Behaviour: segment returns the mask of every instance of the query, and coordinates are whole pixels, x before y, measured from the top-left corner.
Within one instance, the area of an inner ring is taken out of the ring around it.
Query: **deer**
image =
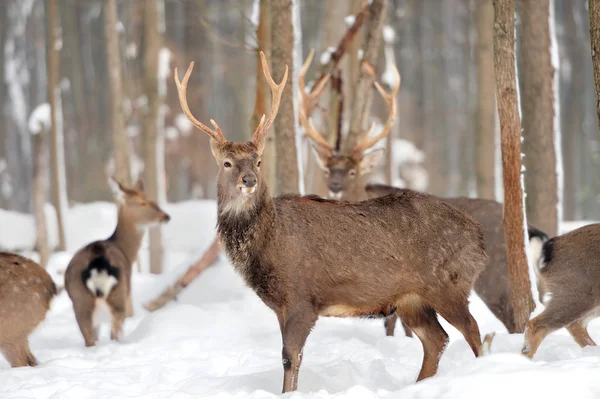
[[[299,73],[298,80],[300,102],[299,113],[299,119],[312,143],[311,147],[316,156],[318,165],[325,175],[329,192],[329,197],[333,199],[341,199],[353,201],[360,201],[368,198],[363,188],[370,174],[383,157],[385,152],[383,148],[367,151],[389,134],[397,114],[395,98],[400,88],[401,78],[397,69],[393,68],[396,84],[388,94],[378,82],[374,82],[375,87],[388,106],[389,114],[383,129],[375,137],[371,137],[376,126],[374,121],[366,134],[366,139],[358,143],[356,147],[347,154],[339,153],[339,148],[330,146],[323,136],[316,128],[310,116],[306,114],[307,110],[315,109],[314,105],[324,90],[331,74],[326,75],[310,93],[306,93],[305,75],[311,64],[314,52],[312,49]]]
[[[111,323],[111,339],[117,341],[121,340],[124,320],[133,314],[131,292],[132,263],[136,260],[145,230],[153,225],[168,222],[171,218],[156,203],[148,198],[144,192],[143,182],[139,179],[133,187],[126,187],[120,182],[113,180],[117,187],[118,214],[116,227],[112,235],[107,239],[90,243],[76,252],[70,262],[65,273],[65,287],[72,302],[77,322],[84,339],[86,347],[94,346],[98,339],[99,328],[105,313],[110,313]]]
[[[589,322],[600,315],[600,253],[600,224],[591,224],[550,239],[543,244],[541,258],[534,268],[537,278],[537,284],[540,300],[545,306],[544,311],[526,324],[522,354],[532,359],[544,338],[555,330],[565,327],[580,347],[597,346],[586,329]]]
[[[498,318],[511,333],[517,332],[514,323],[514,313],[510,296],[510,288],[503,225],[503,205],[497,201],[475,198],[458,197],[456,198],[438,198],[441,200],[467,213],[483,227],[485,248],[488,255],[485,268],[475,282],[474,291],[480,297],[496,318]],[[532,225],[528,225],[528,234],[531,253],[532,263],[537,264],[542,255],[542,246],[549,239],[548,235]],[[370,199],[391,194],[404,192],[408,190],[381,184],[369,184],[364,188]],[[386,327],[393,332],[396,318],[390,318]]]
[[[232,142],[227,140],[218,124],[211,118],[212,129],[195,118],[187,103],[187,85],[194,66],[191,62],[181,82],[176,67],[174,77],[182,110],[194,125],[210,137],[210,148],[217,165],[217,229],[221,244],[233,266],[246,283],[277,316],[282,337],[283,393],[296,390],[305,342],[318,317],[388,317],[396,312],[422,342],[424,354],[417,381],[433,376],[449,337],[437,320],[438,313],[460,331],[477,357],[481,354],[481,340],[478,324],[469,311],[468,297],[477,275],[484,269],[485,256],[482,227],[466,214],[426,194],[415,192],[396,194],[357,203],[325,199],[314,195],[284,194],[274,198],[270,196],[266,181],[260,170],[266,134],[277,115],[288,72],[287,65],[279,85],[272,79],[264,52],[260,52],[262,70],[271,91],[272,103],[269,118],[263,115],[249,142]]]
[[[32,366],[38,366],[38,361],[31,351],[28,342],[28,337],[44,320],[54,298],[57,294],[57,288],[50,275],[44,268],[34,261],[14,253],[0,252],[0,351],[12,367]]]

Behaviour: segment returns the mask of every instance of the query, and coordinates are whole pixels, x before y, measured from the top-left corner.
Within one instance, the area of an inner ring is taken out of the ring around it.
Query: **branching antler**
[[[262,151],[265,135],[273,122],[278,112],[281,98],[288,76],[288,67],[286,64],[284,75],[279,85],[277,85],[271,76],[266,58],[263,52],[261,50],[260,54],[264,76],[271,89],[272,101],[271,114],[265,123],[265,116],[264,113],[252,137],[252,141],[256,144],[258,148]]]
[[[374,137],[371,138],[371,134],[373,133],[375,126],[374,122],[372,125],[364,140],[353,150],[352,155],[354,157],[359,157],[368,149],[384,138],[390,133],[397,111],[396,100],[396,96],[399,90],[401,79],[395,64],[393,64],[393,70],[396,80],[396,84],[390,92],[386,92],[378,82],[374,82],[377,89],[380,94],[389,106],[389,116],[381,132]]]
[[[310,110],[314,109],[314,104],[318,101],[318,97],[322,94],[331,74],[327,74],[325,78],[321,79],[310,93],[306,93],[305,82],[305,75],[312,61],[314,53],[314,49],[312,49],[299,73],[298,78],[299,93],[301,98],[299,117],[302,124],[305,129],[307,136],[324,149],[330,156],[333,155],[333,150],[324,138],[321,133],[318,132],[313,123],[312,118],[307,119],[306,111]]]
[[[220,143],[225,142],[226,140],[221,130],[214,120],[209,120],[215,129],[216,130],[211,129],[196,119],[190,111],[187,100],[187,86],[189,78],[194,67],[194,63],[192,60],[185,74],[182,83],[179,79],[177,66],[174,71],[174,76],[178,92],[181,108],[188,119],[197,127],[203,131],[216,141]]]

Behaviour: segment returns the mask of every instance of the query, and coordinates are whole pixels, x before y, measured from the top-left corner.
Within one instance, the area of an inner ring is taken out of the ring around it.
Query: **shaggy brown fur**
[[[57,293],[56,287],[52,279],[45,269],[31,260],[12,253],[0,252],[0,350],[12,367],[28,366],[35,366],[39,363],[29,349],[28,338],[30,333],[44,320],[52,299]]]
[[[581,347],[597,345],[587,332],[587,323],[600,315],[600,224],[592,224],[575,230],[569,233],[553,238],[545,243],[543,247],[543,257],[536,271],[540,296],[544,298],[545,309],[541,314],[529,321],[525,331],[525,342],[522,352],[529,357],[533,357],[543,339],[552,332],[565,326]]]
[[[479,276],[475,283],[474,290],[492,312],[505,326],[510,333],[515,332],[514,319],[512,305],[510,298],[510,292],[504,235],[502,224],[503,211],[502,204],[492,200],[478,199],[461,197],[459,198],[439,198],[443,201],[465,212],[482,225],[486,250],[488,256],[484,270]],[[391,186],[376,184],[366,186],[366,191],[370,197],[374,198],[395,192],[399,193],[410,190],[396,188]],[[548,239],[547,235],[533,227],[529,226],[529,240],[538,239],[543,243]],[[391,323],[395,323],[395,319],[390,319],[386,327],[390,328]]]
[[[112,317],[111,339],[120,340],[125,317],[132,315],[131,296],[131,284],[132,264],[136,259],[146,226],[153,224],[169,221],[170,217],[153,202],[144,195],[142,182],[138,181],[133,188],[127,188],[119,184],[119,188],[123,197],[118,210],[118,221],[115,231],[111,237],[106,240],[94,242],[85,246],[75,254],[69,264],[65,274],[65,287],[72,301],[77,321],[85,342],[85,346],[94,346],[98,338],[98,322],[94,320],[94,315],[102,305],[107,304]],[[92,292],[86,284],[87,277],[86,272],[93,261],[99,262],[112,270],[117,277],[118,282],[105,297]]]

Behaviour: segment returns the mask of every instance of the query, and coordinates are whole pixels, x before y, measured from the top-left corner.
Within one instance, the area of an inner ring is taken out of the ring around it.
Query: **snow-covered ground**
[[[109,341],[108,326],[104,326],[99,345],[85,349],[67,294],[63,292],[56,298],[46,320],[30,338],[31,347],[41,364],[37,367],[12,369],[0,358],[0,398],[227,398],[269,398],[279,396],[282,383],[281,340],[275,315],[246,287],[225,259],[203,273],[175,302],[150,315],[142,306],[186,270],[211,242],[214,232],[216,208],[213,201],[195,201],[168,206],[173,221],[165,228],[165,242],[168,252],[165,274],[157,276],[137,272],[133,278],[134,318],[126,320],[124,342],[116,343]],[[554,333],[543,342],[533,362],[521,356],[522,335],[509,335],[478,298],[473,295],[471,309],[483,333],[498,331],[491,355],[476,360],[461,335],[446,323],[442,324],[451,335],[451,342],[442,358],[438,376],[417,384],[413,383],[421,365],[422,351],[419,340],[400,336],[386,338],[381,320],[320,319],[307,341],[300,373],[299,391],[285,396],[291,398],[439,398],[486,398],[553,397],[600,398],[600,348],[580,348],[564,330]],[[68,214],[69,252],[54,255],[49,268],[58,284],[62,284],[60,271],[66,267],[71,253],[86,242],[110,235],[116,219],[114,206],[105,202],[77,206]],[[26,227],[27,215],[13,215],[9,225],[5,214],[0,214],[0,246],[14,245],[33,233]],[[591,322],[591,335],[600,339],[600,322]],[[565,223],[564,228],[576,227]]]

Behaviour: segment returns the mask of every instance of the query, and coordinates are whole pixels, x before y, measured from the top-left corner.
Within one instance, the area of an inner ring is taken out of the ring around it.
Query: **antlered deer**
[[[485,247],[488,256],[485,268],[478,278],[475,283],[474,290],[492,312],[505,326],[509,332],[515,332],[514,318],[512,304],[510,297],[510,288],[506,255],[506,248],[502,224],[503,212],[502,204],[492,200],[458,197],[460,198],[438,198],[441,200],[467,213],[483,227]],[[532,226],[528,226],[529,240],[532,252],[533,263],[537,263],[542,253],[542,245],[549,237],[544,233]],[[400,193],[408,190],[380,184],[369,184],[365,189],[371,199],[396,192]],[[393,331],[394,317],[388,320],[387,327]]]
[[[118,221],[115,231],[108,239],[91,243],[82,248],[74,255],[67,268],[65,276],[65,287],[72,301],[77,321],[87,347],[94,346],[98,338],[99,317],[104,307],[109,309],[112,319],[111,339],[120,340],[125,317],[132,315],[131,294],[131,284],[132,264],[136,259],[146,227],[156,224],[168,222],[171,218],[144,194],[142,181],[138,181],[133,188],[128,188],[117,182],[119,188]]]
[[[331,147],[315,127],[310,117],[306,114],[307,110],[314,109],[314,104],[322,93],[328,80],[328,74],[309,95],[305,89],[305,75],[313,58],[313,51],[311,51],[299,74],[299,92],[301,98],[300,115],[300,120],[305,129],[307,135],[313,142],[313,147],[319,166],[324,173],[328,181],[329,197],[336,199],[341,199],[353,201],[360,201],[368,198],[364,190],[368,176],[383,157],[385,149],[368,150],[390,133],[396,114],[396,96],[399,90],[401,80],[397,68],[393,68],[395,75],[396,83],[389,94],[379,84],[375,82],[376,88],[388,105],[389,113],[387,120],[382,130],[375,137],[371,137],[376,125],[373,123],[364,140],[357,145],[350,153],[346,154],[339,153],[335,148]]]
[[[45,269],[34,261],[12,253],[0,252],[0,350],[12,367],[28,366],[35,366],[39,363],[30,350],[28,340],[30,333],[43,321],[50,306],[51,301],[58,291],[52,279]]]
[[[596,345],[587,330],[587,323],[600,315],[600,238],[600,224],[592,224],[551,239],[544,243],[542,250],[542,257],[535,268],[540,299],[545,305],[543,312],[528,322],[525,332],[525,342],[521,352],[530,358],[533,357],[543,339],[552,332],[560,328],[565,327],[581,347]]]
[[[212,129],[198,121],[191,113],[186,99],[187,83],[195,64],[191,63],[181,83],[175,69],[175,78],[182,110],[193,124],[211,137],[210,146],[219,169],[217,180],[218,205],[217,228],[224,248],[235,268],[266,305],[276,312],[283,338],[282,358],[284,371],[283,392],[296,390],[303,349],[306,339],[319,316],[350,317],[364,316],[385,318],[397,312],[421,340],[424,350],[424,359],[418,380],[434,375],[448,338],[437,319],[436,311],[452,324],[462,333],[476,355],[480,354],[481,342],[478,326],[468,309],[468,297],[476,277],[483,270],[485,259],[481,227],[464,213],[425,194],[411,192],[355,203],[333,201],[314,196],[283,195],[272,199],[260,170],[265,135],[277,114],[282,92],[287,79],[287,68],[281,83],[276,84],[270,75],[265,56],[261,51],[262,68],[273,97],[271,113],[267,121],[263,116],[250,141],[241,143],[227,141],[217,123],[211,119]]]

